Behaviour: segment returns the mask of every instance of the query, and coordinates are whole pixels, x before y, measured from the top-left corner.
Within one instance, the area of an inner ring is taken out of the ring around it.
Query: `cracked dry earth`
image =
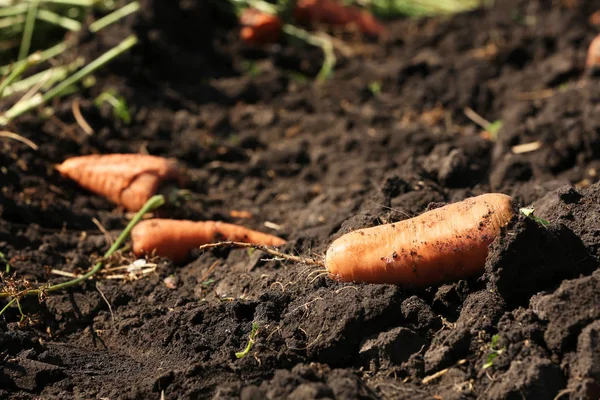
[[[160,209],[161,217],[224,220],[282,236],[289,241],[284,250],[299,255],[323,254],[331,240],[350,230],[404,219],[422,213],[432,203],[447,203],[490,191],[507,193],[551,223],[546,228],[525,217],[518,218],[492,243],[483,276],[410,292],[391,285],[346,284],[335,282],[301,265],[276,261],[262,253],[230,248],[196,254],[183,266],[159,259],[155,274],[130,282],[103,279],[48,296],[43,304],[33,297],[22,301],[23,311],[37,323],[19,327],[19,310],[10,307],[0,320],[0,399],[158,399],[164,393],[164,399],[600,399],[600,185],[597,181],[600,150],[600,81],[583,74],[587,47],[599,30],[587,21],[600,2],[502,1],[493,7],[450,18],[385,22],[391,40],[377,43],[347,37],[352,54],[341,55],[334,76],[321,87],[311,81],[321,65],[319,50],[290,44],[250,50],[239,43],[233,20],[212,2],[144,0],[140,12],[96,37],[82,38],[76,52],[93,59],[133,31],[141,44],[97,74],[97,85],[55,104],[55,118],[43,119],[34,114],[18,119],[14,129],[40,146],[37,152],[16,141],[1,141],[0,248],[18,275],[32,282],[60,281],[48,270],[82,271],[110,245],[93,221],[94,217],[114,236],[127,224],[127,213],[61,177],[52,167],[70,156],[96,153],[143,152],[178,159],[191,177],[185,188],[199,195],[185,206]],[[116,88],[129,102],[134,120],[128,126],[113,118],[109,109],[95,107],[90,99],[109,88]],[[495,142],[482,137],[480,128],[464,115],[465,106],[491,121],[504,123]],[[96,133],[89,136],[79,130],[70,111],[75,97]],[[240,360],[234,356],[246,346],[253,322],[261,324],[249,354]],[[538,141],[538,150],[515,154],[514,146]],[[250,211],[251,219],[231,218],[231,210]],[[378,81],[381,91],[369,90]]]

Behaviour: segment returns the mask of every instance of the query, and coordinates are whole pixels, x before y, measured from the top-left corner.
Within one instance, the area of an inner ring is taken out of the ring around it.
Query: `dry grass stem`
[[[516,145],[511,148],[511,151],[515,154],[521,154],[535,151],[541,148],[542,146],[542,142],[540,141],[535,141],[533,142]]]
[[[6,131],[0,131],[0,137],[2,137],[12,139],[20,142],[25,144],[34,150],[37,151],[39,148],[35,143],[28,139],[22,136],[12,132]]]
[[[424,378],[421,382],[424,385],[446,374],[452,367],[448,367]],[[468,361],[465,359],[463,359],[458,361],[455,365],[455,366],[459,366],[464,364]]]
[[[79,99],[75,99],[72,103],[72,112],[75,119],[77,123],[82,129],[86,134],[91,135],[95,132],[94,131],[90,125],[89,125],[81,113]]]

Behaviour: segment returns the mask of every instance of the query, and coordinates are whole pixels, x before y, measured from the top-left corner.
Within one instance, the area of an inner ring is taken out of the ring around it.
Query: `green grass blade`
[[[119,9],[94,22],[90,24],[89,29],[92,32],[97,32],[109,25],[139,10],[140,6],[139,2],[135,1]]]
[[[468,11],[475,9],[490,2],[486,0],[364,0],[362,3],[376,15],[385,18],[394,18],[402,16],[419,17],[427,17],[443,15],[450,15]]]
[[[31,88],[42,81],[46,81],[41,86],[40,90],[45,91],[57,82],[64,79],[73,71],[85,64],[83,58],[79,58],[65,66],[57,66],[40,72],[14,83],[6,88],[4,92],[4,96],[9,96],[18,92],[23,92]]]
[[[13,28],[17,27],[16,26],[16,25],[23,24],[25,23],[26,17],[21,15],[16,15],[18,16],[13,16],[0,19],[0,29]]]
[[[72,6],[87,7],[91,7],[95,5],[98,1],[99,0],[25,0],[23,1],[31,3],[37,1],[41,3],[47,3],[65,5]]]
[[[102,55],[60,83],[43,94],[36,94],[26,101],[17,103],[2,116],[0,118],[0,125],[5,125],[15,118],[30,110],[39,106],[47,102],[55,97],[59,97],[68,88],[81,80],[135,45],[139,41],[135,35],[131,35],[119,44]]]
[[[41,57],[40,62],[42,62],[57,56],[63,52],[70,47],[66,42],[62,42],[48,49],[41,52],[39,57]],[[26,63],[26,60],[21,60],[11,65],[7,65],[0,67],[0,73],[1,75],[5,74],[11,70],[11,68],[15,68],[22,63]]]
[[[45,21],[64,28],[71,31],[79,31],[81,28],[81,24],[80,22],[70,18],[62,16],[51,11],[50,10],[40,9],[37,14],[37,18],[41,20]]]
[[[283,30],[286,34],[304,41],[309,44],[321,48],[324,55],[324,60],[321,68],[316,78],[318,82],[322,82],[329,78],[335,66],[337,60],[335,54],[332,42],[326,38],[314,35],[305,30],[289,24],[285,24]]]
[[[0,8],[0,17],[5,17],[18,15],[26,13],[29,7],[27,4],[22,3],[12,6],[8,7]]]
[[[102,55],[53,88],[43,95],[44,101],[47,101],[59,95],[62,90],[71,85],[78,82],[88,75],[92,73],[135,45],[139,41],[135,35],[131,35],[119,44]]]
[[[33,54],[26,59],[26,62],[21,64],[13,69],[9,75],[0,83],[0,98],[2,98],[3,93],[8,86],[14,81],[20,77],[28,68],[38,63],[40,59],[39,55]]]
[[[31,42],[32,37],[35,25],[35,21],[39,4],[39,0],[33,0],[27,14],[27,18],[26,20],[22,38],[21,46],[19,51],[18,60],[23,60],[29,53]]]

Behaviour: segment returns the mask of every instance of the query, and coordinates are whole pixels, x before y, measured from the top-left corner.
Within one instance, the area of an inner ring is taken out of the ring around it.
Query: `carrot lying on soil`
[[[112,154],[108,155],[95,155],[81,156],[68,159],[56,167],[62,176],[76,181],[79,185],[88,190],[102,196],[132,212],[138,211],[149,198],[153,196],[161,183],[167,180],[176,180],[181,184],[182,178],[175,162],[161,157],[139,154]]]
[[[277,42],[281,35],[283,23],[278,16],[262,12],[253,8],[245,8],[242,12],[239,18],[239,22],[241,26],[240,35],[241,39],[248,44],[259,45]]]
[[[272,255],[294,262],[324,267],[332,278],[339,281],[390,284],[414,288],[422,288],[452,280],[463,279],[482,273],[488,253],[488,247],[515,214],[510,196],[492,193],[471,198],[426,212],[414,218],[394,223],[353,231],[342,236],[333,242],[327,250],[324,262],[320,260],[286,254],[267,247],[231,241],[201,245],[201,249],[230,246],[253,247]]]
[[[420,216],[399,222],[354,231],[344,235],[333,242],[326,253],[325,265],[332,277],[344,281],[354,281],[397,284],[402,286],[423,287],[451,280],[467,278],[483,272],[489,245],[512,218],[514,214],[510,196],[502,194],[485,194],[441,207],[424,213]]]
[[[152,219],[142,221],[135,226],[131,233],[133,244],[133,251],[136,256],[153,253],[160,256],[168,258],[177,263],[184,261],[189,257],[191,250],[205,244],[220,240],[230,240],[268,246],[278,246],[287,243],[284,239],[268,234],[256,231],[237,225],[216,221],[195,221],[164,219]]]
[[[344,26],[355,25],[362,33],[372,36],[381,36],[385,31],[383,27],[372,14],[365,10],[354,7],[346,6],[334,0],[297,0],[296,6],[293,14],[296,21],[304,24],[315,23],[319,23],[336,26]]]

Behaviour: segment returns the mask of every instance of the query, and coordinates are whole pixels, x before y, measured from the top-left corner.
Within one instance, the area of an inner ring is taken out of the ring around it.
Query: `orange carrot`
[[[592,41],[589,46],[587,55],[586,64],[586,68],[589,73],[597,73],[600,69],[600,35],[597,35]]]
[[[240,35],[241,39],[248,44],[259,45],[277,42],[280,37],[283,25],[282,21],[278,16],[262,12],[253,8],[245,8],[240,15],[239,20],[241,26]]]
[[[485,194],[432,210],[414,218],[395,223],[354,231],[344,235],[333,242],[326,253],[325,266],[333,278],[343,281],[356,281],[372,283],[384,283],[415,287],[423,287],[451,280],[467,278],[483,272],[489,245],[514,215],[510,197],[503,194]]]
[[[364,10],[354,7],[345,6],[334,0],[298,0],[294,12],[294,18],[299,22],[304,24],[313,23],[319,23],[336,26],[344,26],[355,25],[362,33],[372,36],[381,36],[385,31],[383,27],[372,14]]]
[[[104,197],[116,204],[120,205],[133,212],[138,211],[155,192],[163,181],[172,179],[181,182],[182,178],[175,162],[160,157],[138,154],[111,154],[109,155],[90,155],[71,158],[56,167],[62,176],[76,181],[79,185],[88,190]]]
[[[189,257],[191,250],[205,244],[221,240],[228,240],[270,246],[277,246],[287,243],[284,239],[236,225],[217,221],[196,221],[161,219],[151,219],[140,222],[132,229],[131,236],[133,243],[133,252],[138,256],[148,253],[154,253],[160,256],[168,258],[177,263],[184,261]]]

